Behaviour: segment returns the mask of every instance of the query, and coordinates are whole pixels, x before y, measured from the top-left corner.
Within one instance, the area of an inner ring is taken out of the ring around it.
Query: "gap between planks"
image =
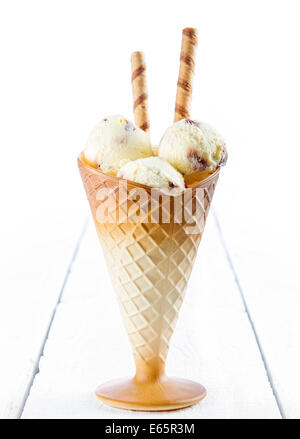
[[[220,239],[221,244],[224,250],[226,258],[233,275],[236,284],[241,297],[242,302],[248,319],[255,338],[256,343],[259,350],[260,354],[267,376],[273,394],[282,419],[287,419],[275,385],[273,380],[272,375],[257,332],[250,312],[241,285],[226,243],[223,234],[221,226],[215,211],[212,208],[212,212],[216,226]]]
[[[26,390],[21,404],[18,412],[16,418],[19,419],[21,418],[28,398],[36,376],[39,372],[39,368],[40,360],[44,353],[44,349],[52,326],[55,316],[58,307],[61,302],[62,296],[66,286],[70,274],[74,263],[78,254],[82,241],[86,232],[89,220],[86,219],[76,242],[74,250],[72,255],[65,275],[62,284],[55,306],[51,315],[49,322],[39,353],[35,362],[35,366],[33,370],[32,376],[29,382]]]

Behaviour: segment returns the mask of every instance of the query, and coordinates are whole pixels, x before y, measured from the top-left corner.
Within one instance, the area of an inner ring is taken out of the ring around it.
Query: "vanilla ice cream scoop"
[[[150,157],[143,159],[139,159],[128,163],[121,168],[118,173],[118,177],[130,180],[142,184],[153,187],[166,189],[179,188],[184,189],[185,185],[183,177],[177,170],[166,161],[158,157]]]
[[[189,119],[183,119],[168,128],[162,138],[158,150],[158,156],[166,160],[185,176],[194,172],[208,170],[213,170],[226,163],[227,155],[224,140],[212,127],[205,123],[196,121]]]
[[[132,160],[149,157],[153,155],[149,134],[136,127],[134,124],[122,116],[118,115],[113,115],[102,120],[94,127],[88,139],[86,147],[84,150],[84,156],[88,163],[93,166],[99,168],[104,172],[117,172],[123,165]]]

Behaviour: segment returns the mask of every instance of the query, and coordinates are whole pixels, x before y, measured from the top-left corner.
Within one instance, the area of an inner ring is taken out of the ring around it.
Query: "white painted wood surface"
[[[214,221],[211,214],[204,236],[172,343],[168,360],[168,373],[198,380],[207,386],[208,396],[203,402],[189,409],[168,413],[167,417],[228,418],[279,418],[280,414],[269,383],[261,357],[232,273],[227,263]],[[40,364],[40,372],[36,375],[22,418],[112,418],[165,417],[167,413],[157,414],[141,413],[114,409],[101,404],[94,395],[94,389],[98,384],[115,377],[132,374],[134,369],[129,344],[120,319],[118,308],[105,268],[103,257],[92,224],[82,244],[55,316]]]
[[[40,355],[60,293],[67,278],[69,269],[76,251],[76,247],[84,226],[84,216],[75,210],[71,210],[67,216],[66,211],[58,212],[50,217],[48,211],[39,217],[31,217],[27,220],[23,214],[23,221],[15,232],[17,240],[14,242],[20,246],[16,252],[10,236],[1,237],[2,245],[7,242],[5,258],[2,259],[1,270],[0,325],[0,350],[1,354],[0,379],[0,418],[12,418],[19,417],[31,385],[31,381],[38,367]],[[22,246],[22,234],[31,239],[27,246]],[[76,221],[69,222],[72,216]]]

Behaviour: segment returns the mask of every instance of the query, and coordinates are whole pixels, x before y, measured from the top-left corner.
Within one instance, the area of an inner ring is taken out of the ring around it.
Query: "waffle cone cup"
[[[78,165],[107,265],[120,307],[124,325],[130,340],[136,366],[136,375],[131,379],[124,379],[111,381],[98,387],[96,394],[102,401],[110,405],[127,409],[152,411],[175,409],[190,406],[205,397],[206,391],[202,385],[189,380],[167,377],[165,373],[165,363],[168,353],[170,340],[174,331],[188,281],[191,273],[218,177],[219,170],[194,186],[189,192],[189,199],[181,208],[178,200],[183,194],[176,195],[170,194],[99,172],[88,165],[79,156]],[[192,224],[190,219],[195,212],[197,212],[197,225]],[[136,210],[134,197],[139,199],[139,211]]]

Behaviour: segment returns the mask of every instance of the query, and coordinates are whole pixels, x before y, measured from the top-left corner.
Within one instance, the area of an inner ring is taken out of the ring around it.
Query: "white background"
[[[0,349],[3,356],[0,363],[0,416],[5,417],[19,416],[35,371],[68,264],[88,212],[88,208],[76,165],[76,157],[83,148],[90,130],[104,116],[118,112],[133,119],[130,80],[130,53],[141,49],[146,53],[152,136],[153,143],[157,144],[165,128],[172,123],[178,71],[181,31],[186,26],[199,28],[199,43],[193,101],[193,117],[210,123],[222,133],[228,143],[229,161],[222,174],[214,202],[224,240],[257,331],[279,401],[287,417],[300,417],[298,370],[300,366],[299,337],[299,261],[300,239],[299,177],[300,149],[299,131],[300,73],[299,42],[299,1],[215,1],[67,1],[7,1],[0,2],[0,74],[1,218],[0,241],[1,272],[0,321]],[[56,416],[46,405],[40,413],[27,411],[27,416]],[[248,405],[241,414],[233,409],[226,416],[247,416]],[[70,408],[69,416],[81,417],[80,405],[75,414]],[[212,404],[207,413],[209,417],[217,416]],[[217,277],[220,266],[211,272]],[[249,416],[255,416],[249,406]]]

